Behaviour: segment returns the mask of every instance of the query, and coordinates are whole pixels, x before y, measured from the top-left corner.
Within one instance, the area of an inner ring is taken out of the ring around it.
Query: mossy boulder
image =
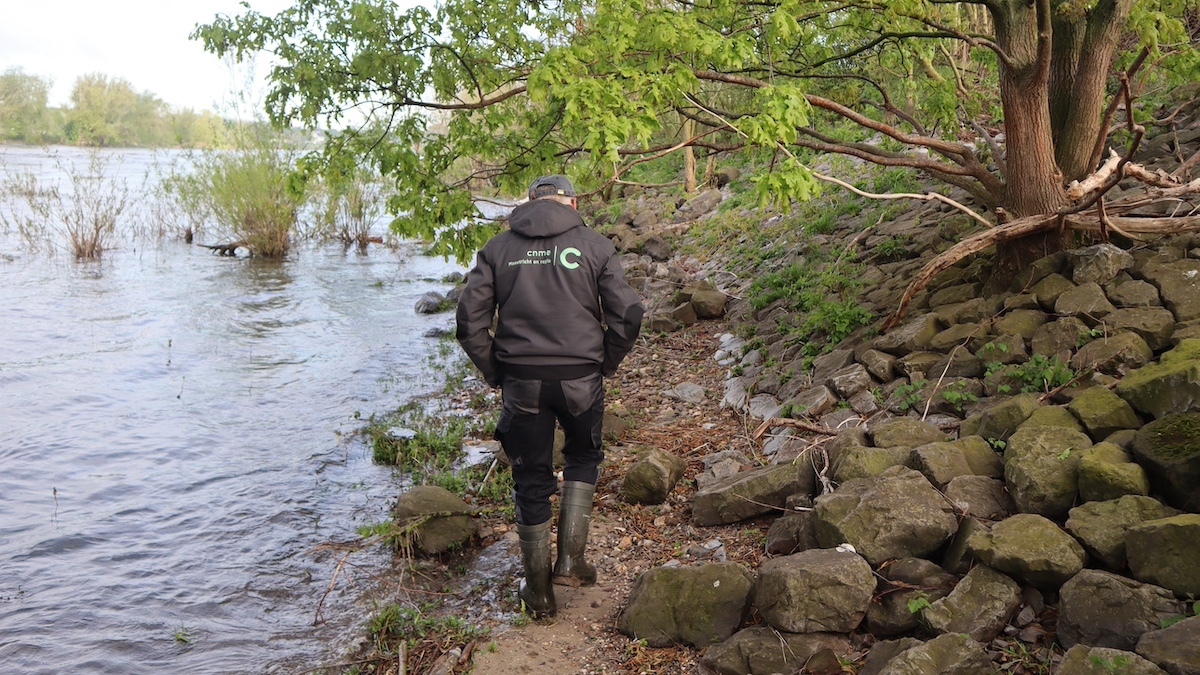
[[[784,672],[793,672],[803,668],[808,659],[820,651],[829,650],[840,656],[848,656],[852,651],[846,636],[829,633],[781,633],[766,626],[752,626],[741,630],[726,640],[705,650],[701,662],[708,671],[720,675],[766,675]]]
[[[968,436],[959,440],[930,443],[911,450],[911,466],[921,472],[937,489],[943,489],[953,479],[959,476],[976,475],[998,478],[1003,476],[1003,463],[1000,457],[981,436]]]
[[[1145,365],[1153,359],[1154,353],[1143,338],[1135,332],[1125,331],[1091,341],[1080,348],[1071,360],[1071,367],[1076,371],[1093,370],[1116,377],[1124,376]]]
[[[947,502],[920,473],[904,467],[888,468],[878,476],[847,481],[835,491],[817,498],[814,511],[817,540],[823,547],[833,547],[845,542],[849,543],[871,563],[877,565],[889,559],[930,554],[942,546],[957,529],[957,523]]]
[[[690,301],[696,315],[700,319],[714,319],[719,318],[724,314],[729,297],[723,292],[712,289],[702,289],[692,294]]]
[[[1086,560],[1086,552],[1079,543],[1050,520],[1034,514],[1017,514],[996,524],[990,530],[982,529],[972,534],[967,543],[969,552],[976,558],[999,571],[1009,574],[1025,582],[1045,590],[1055,590],[1082,569]]]
[[[1099,441],[1122,429],[1135,429],[1141,426],[1141,422],[1132,408],[1128,403],[1106,387],[1096,386],[1084,390],[1067,405],[1067,409],[1077,418],[1093,441]]]
[[[1145,307],[1160,305],[1160,298],[1157,288],[1150,283],[1140,280],[1130,280],[1122,283],[1111,284],[1105,289],[1111,302],[1118,308]]]
[[[1130,253],[1109,243],[1103,243],[1075,250],[1068,253],[1073,272],[1072,277],[1076,284],[1095,283],[1101,284],[1108,283],[1122,271],[1134,265],[1134,258]]]
[[[922,644],[909,648],[891,659],[880,671],[880,675],[993,675],[996,670],[982,644],[963,633],[947,633]]]
[[[1200,595],[1200,514],[1189,513],[1144,522],[1126,531],[1126,547],[1130,570],[1134,578],[1167,588],[1179,595]]]
[[[697,525],[707,526],[728,524],[783,509],[788,497],[798,494],[811,494],[814,488],[815,476],[810,462],[798,462],[752,469],[744,471],[707,486],[696,493],[693,499],[693,519]]]
[[[1091,446],[1093,442],[1084,434],[1071,428],[1039,425],[1023,426],[1009,440],[1005,449],[1005,482],[1019,511],[1043,515],[1052,518],[1062,518],[1074,504],[1078,490],[1078,464],[1083,451]]]
[[[682,643],[702,648],[729,638],[741,625],[748,611],[754,580],[753,574],[741,565],[731,562],[723,562],[684,567],[657,567],[639,576],[630,592],[628,603],[618,619],[617,627],[620,632],[635,639],[644,639],[651,647],[664,647]]]
[[[878,574],[880,578],[874,599],[867,612],[866,621],[869,632],[876,637],[891,637],[911,632],[919,627],[920,615],[910,610],[909,602],[923,597],[926,602],[933,602],[947,596],[955,586],[957,579],[932,562],[919,558],[909,557],[890,562],[879,569]]]
[[[980,360],[986,364],[991,363],[998,363],[1007,365],[1023,363],[1029,359],[1029,355],[1026,349],[1024,339],[1016,335],[1009,334],[999,336],[981,346],[975,353]]]
[[[946,440],[947,434],[935,425],[924,421],[909,417],[900,417],[880,421],[868,427],[868,433],[875,447],[886,448],[900,447],[909,449],[932,442]]]
[[[974,639],[984,643],[989,642],[997,636],[1020,606],[1022,598],[1020,585],[1004,574],[984,565],[977,565],[957,584],[948,596],[934,601],[922,613],[922,618],[935,633],[965,633]]]
[[[1083,433],[1085,430],[1083,426],[1070,411],[1060,406],[1044,405],[1034,411],[1020,428],[1027,430],[1039,427],[1059,427]]]
[[[1159,418],[1172,414],[1191,412],[1200,412],[1200,339],[1187,339],[1171,350],[1163,354],[1158,362],[1141,367],[1128,374],[1117,387],[1117,393],[1140,412]]]
[[[937,307],[945,305],[958,304],[978,297],[981,288],[981,284],[975,283],[969,283],[949,286],[939,289],[930,296],[929,301],[930,307]]]
[[[1177,321],[1182,322],[1200,318],[1200,293],[1197,293],[1197,276],[1200,271],[1200,262],[1193,260],[1180,260],[1175,262],[1147,265],[1143,271],[1144,278],[1157,287],[1165,305],[1175,316]]]
[[[1069,648],[1077,644],[1118,649],[1132,650],[1142,635],[1159,627],[1162,621],[1180,613],[1184,604],[1176,600],[1169,590],[1154,585],[1141,583],[1106,571],[1088,569],[1081,571],[1061,587],[1058,626],[1058,640],[1065,647]]]
[[[1038,310],[1012,310],[995,322],[992,328],[992,332],[999,335],[1014,335],[1026,340],[1031,339],[1039,327],[1046,323],[1049,319],[1048,315]]]
[[[1200,411],[1182,414],[1168,415],[1141,428],[1135,437],[1132,448],[1135,459],[1146,469],[1151,487],[1172,505],[1187,511],[1200,512]]]
[[[1076,287],[1076,284],[1060,274],[1054,273],[1046,276],[1031,287],[1030,291],[1037,299],[1042,309],[1053,312],[1056,301],[1062,294]]]
[[[907,466],[910,462],[910,450],[905,447],[897,447],[885,448],[857,446],[844,449],[831,462],[831,478],[840,484],[853,479],[876,476],[892,466]]]
[[[1132,652],[1104,647],[1092,647],[1082,644],[1077,644],[1066,652],[1059,666],[1058,675],[1112,675],[1117,672],[1123,675],[1167,675],[1167,673],[1152,662]]]
[[[1067,530],[1079,540],[1087,551],[1106,568],[1116,571],[1125,568],[1127,562],[1125,536],[1130,528],[1149,521],[1177,515],[1178,511],[1150,497],[1135,495],[1128,495],[1116,499],[1091,502],[1072,508],[1065,525]]]
[[[393,510],[394,524],[403,530],[400,540],[403,545],[411,545],[423,553],[432,554],[441,553],[465,543],[475,534],[477,529],[470,506],[454,494],[438,486],[425,485],[414,487],[401,494]]]
[[[1057,314],[1067,316],[1077,316],[1086,322],[1093,324],[1098,322],[1116,309],[1109,301],[1102,288],[1096,282],[1089,282],[1068,290],[1061,294],[1055,302],[1054,310]]]
[[[854,630],[866,615],[876,584],[870,565],[859,554],[831,549],[814,549],[790,555],[771,559],[760,564],[753,592],[753,603],[766,623],[777,630],[795,633],[824,632],[848,632]]]
[[[1162,629],[1144,634],[1137,644],[1136,652],[1164,669],[1172,675],[1194,675],[1200,672],[1200,616],[1193,616]]]
[[[1079,345],[1081,338],[1089,334],[1090,329],[1079,319],[1075,317],[1065,317],[1040,326],[1031,339],[1032,353],[1048,357],[1063,354],[1069,357]]]
[[[979,415],[972,433],[988,440],[1007,440],[1040,406],[1038,401],[1039,395],[1035,393],[1027,393],[998,401]],[[966,429],[960,429],[960,433],[967,433]],[[964,425],[972,419],[968,418]]]
[[[1107,317],[1105,323],[1113,333],[1131,331],[1141,336],[1152,350],[1158,351],[1170,346],[1172,335],[1177,327],[1173,313],[1161,307],[1137,307],[1116,310]]]
[[[944,490],[945,496],[957,507],[972,517],[994,520],[1000,520],[1007,517],[1015,511],[1015,507],[1003,481],[982,476],[959,476],[948,483]]]
[[[626,502],[641,504],[660,504],[664,502],[682,475],[686,467],[686,462],[680,458],[659,448],[648,448],[641,455],[627,470],[623,484],[623,491]]]
[[[1125,495],[1149,495],[1149,480],[1145,470],[1141,465],[1133,461],[1130,455],[1121,447],[1109,442],[1102,442],[1084,451],[1079,462],[1078,477],[1080,499],[1086,502],[1117,499]]]
[[[876,339],[873,345],[875,349],[897,356],[902,356],[914,351],[920,351],[928,348],[934,336],[943,329],[935,315],[931,313],[913,319],[888,333]]]
[[[977,323],[969,322],[954,324],[939,333],[931,340],[930,348],[937,351],[945,352],[959,345],[964,345],[973,352],[983,345],[986,340],[987,332],[986,328]]]
[[[818,548],[820,544],[816,541],[815,532],[811,511],[788,512],[774,520],[767,532],[765,546],[766,552],[773,555],[786,555],[813,548]]]

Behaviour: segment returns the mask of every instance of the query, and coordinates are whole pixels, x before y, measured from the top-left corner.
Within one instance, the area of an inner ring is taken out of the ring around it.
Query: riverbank
[[[646,334],[609,388],[614,425],[600,482],[589,550],[601,574],[596,588],[560,590],[558,618],[533,623],[516,614],[512,591],[520,574],[515,536],[503,518],[480,521],[477,554],[460,560],[462,584],[448,583],[440,611],[466,616],[488,630],[413,666],[408,672],[465,673],[927,673],[1099,673],[1125,663],[1142,672],[1188,672],[1200,579],[1195,487],[1176,478],[1195,471],[1200,360],[1200,236],[1187,232],[1146,242],[1117,237],[1036,260],[1010,284],[998,283],[990,253],[967,257],[928,280],[897,329],[881,331],[908,284],[928,260],[972,232],[972,223],[950,207],[922,202],[897,207],[835,194],[786,214],[752,210],[735,176],[731,185],[684,200],[648,193],[593,216],[626,255],[625,270],[649,306]],[[666,498],[650,505],[632,503],[628,482],[633,465],[658,452]],[[1161,458],[1147,439],[1163,433],[1184,438]],[[1151,170],[1169,167],[1171,159],[1140,156]],[[1140,194],[1125,182],[1111,198]],[[896,181],[887,171],[862,180]],[[714,293],[729,305],[713,312]],[[1148,543],[1125,551],[1125,539]]]

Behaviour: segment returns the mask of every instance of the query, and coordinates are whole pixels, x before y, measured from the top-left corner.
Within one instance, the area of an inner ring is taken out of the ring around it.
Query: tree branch
[[[1111,133],[1110,126],[1121,99],[1121,92],[1116,92],[1104,113],[1097,137],[1089,162],[1089,167],[1094,167],[1099,163],[1107,137]],[[1126,78],[1131,78],[1140,68],[1149,54],[1149,48],[1144,46],[1125,73]],[[1131,110],[1126,112],[1131,115]]]
[[[1053,41],[1052,36],[1052,10],[1050,0],[1036,0],[1036,14],[1038,35],[1037,42],[1036,71],[1036,81],[1043,84],[1049,81],[1049,77],[1051,66]]]
[[[836,184],[845,188],[861,196],[876,199],[912,199],[928,201],[933,200],[942,202],[952,206],[981,222],[990,228],[992,224],[967,207],[949,198],[939,194],[933,193],[918,194],[914,193],[894,193],[882,194],[865,192],[839,179],[810,170],[811,175],[820,180]],[[713,115],[739,134],[746,135],[742,131],[689,98],[688,100],[701,109]],[[791,159],[796,160],[795,155],[781,143],[777,142],[777,147]]]

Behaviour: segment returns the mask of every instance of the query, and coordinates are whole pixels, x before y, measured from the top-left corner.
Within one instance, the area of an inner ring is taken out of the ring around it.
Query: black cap
[[[543,197],[555,195],[574,197],[576,194],[574,187],[570,180],[564,175],[548,175],[537,178],[532,184],[529,189],[529,199],[533,200]]]

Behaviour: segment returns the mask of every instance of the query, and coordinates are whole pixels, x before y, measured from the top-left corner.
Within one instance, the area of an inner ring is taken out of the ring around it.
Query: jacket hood
[[[511,213],[508,220],[510,229],[521,236],[529,238],[539,238],[559,235],[579,226],[587,226],[574,208],[550,199],[537,199],[517,206]]]

